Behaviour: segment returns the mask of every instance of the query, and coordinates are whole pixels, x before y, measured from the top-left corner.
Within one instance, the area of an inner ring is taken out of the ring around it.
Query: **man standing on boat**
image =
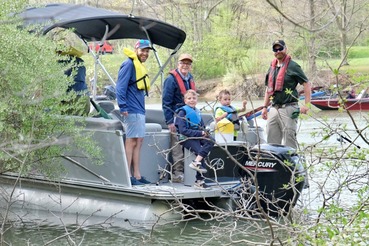
[[[83,52],[71,46],[69,47],[63,47],[65,48],[57,51],[60,57],[59,63],[64,65],[68,68],[63,72],[67,76],[73,76],[73,84],[70,85],[67,90],[67,93],[76,93],[70,99],[62,102],[64,104],[70,106],[63,113],[68,115],[72,115],[87,116],[90,111],[90,96],[86,82],[86,68],[84,64],[84,60],[80,57],[83,55]]]
[[[300,113],[305,114],[308,112],[311,98],[311,84],[299,65],[291,59],[291,56],[287,54],[287,46],[283,40],[277,40],[272,43],[272,48],[275,58],[272,62],[265,79],[265,84],[267,87],[265,92],[264,105],[262,112],[263,119],[267,120],[267,142],[273,144],[282,144],[297,149],[297,140],[296,136],[297,132],[297,120]],[[299,97],[296,88],[298,84],[303,85],[305,98],[305,104],[300,107],[298,103]],[[267,108],[270,103],[273,103],[268,114]]]
[[[177,131],[174,122],[174,117],[175,111],[185,105],[184,100],[184,95],[188,89],[196,90],[194,81],[191,72],[193,59],[191,55],[187,54],[183,54],[179,57],[177,65],[177,69],[170,71],[169,75],[164,82],[163,91],[162,104],[165,120],[169,130],[171,131],[171,143],[173,163],[172,168],[172,182],[183,182],[184,162],[183,163],[184,157],[182,147],[178,142],[177,135]]]
[[[126,136],[125,147],[129,171],[132,172],[131,179],[131,184],[136,185],[151,184],[141,175],[139,166],[140,162],[140,153],[145,134],[145,93],[147,96],[150,84],[146,68],[143,64],[149,56],[149,52],[151,48],[150,42],[147,40],[138,40],[133,51],[125,48],[122,52],[129,57],[122,64],[119,71],[116,87],[116,93],[118,105],[120,109],[120,112],[124,119],[125,132]]]

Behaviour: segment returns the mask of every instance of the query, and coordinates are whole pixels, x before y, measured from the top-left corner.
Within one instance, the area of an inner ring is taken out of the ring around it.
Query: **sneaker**
[[[212,188],[206,184],[203,180],[196,180],[196,181],[193,187],[197,189],[202,189],[209,190]]]
[[[189,166],[191,168],[199,172],[200,173],[207,173],[207,170],[201,166],[201,162],[198,162],[192,161]]]
[[[130,177],[131,183],[131,185],[134,185],[132,186],[137,185],[144,185],[144,183],[142,183],[139,181],[134,177]]]
[[[182,174],[178,174],[176,175],[172,175],[172,182],[175,183],[182,183],[184,180],[184,175]]]
[[[145,184],[151,184],[151,182],[147,180],[146,179],[145,177],[141,176],[141,179],[137,180],[139,182]]]

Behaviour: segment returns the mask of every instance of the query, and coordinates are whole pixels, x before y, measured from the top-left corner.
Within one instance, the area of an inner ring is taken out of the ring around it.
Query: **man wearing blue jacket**
[[[124,52],[128,57],[122,64],[119,71],[116,87],[116,93],[118,105],[121,113],[124,119],[125,132],[126,136],[125,147],[129,171],[131,172],[131,185],[141,185],[150,183],[140,173],[139,165],[140,161],[140,153],[145,134],[145,94],[148,90],[149,82],[146,69],[143,64],[149,56],[149,52],[151,48],[149,40],[138,40],[133,51],[124,48]]]
[[[190,72],[192,68],[192,64],[193,60],[192,56],[188,54],[183,54],[179,57],[177,65],[177,69],[170,71],[169,75],[164,82],[163,91],[162,104],[165,120],[169,130],[171,131],[171,142],[173,163],[172,168],[172,182],[183,182],[183,178],[184,164],[183,159],[184,159],[182,147],[178,142],[177,137],[177,132],[176,128],[174,124],[174,115],[176,110],[181,107],[185,105],[184,100],[184,95],[188,89],[196,90],[194,81],[192,76]]]

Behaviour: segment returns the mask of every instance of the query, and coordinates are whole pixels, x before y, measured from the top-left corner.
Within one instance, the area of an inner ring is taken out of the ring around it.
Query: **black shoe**
[[[193,187],[197,189],[209,190],[212,188],[206,184],[203,180],[196,180],[196,181]]]
[[[130,177],[131,183],[131,185],[134,185],[132,186],[137,185],[143,185],[145,184],[139,181],[134,177]]]
[[[141,179],[137,180],[139,182],[145,184],[150,184],[152,183],[144,178],[146,177],[141,176]]]

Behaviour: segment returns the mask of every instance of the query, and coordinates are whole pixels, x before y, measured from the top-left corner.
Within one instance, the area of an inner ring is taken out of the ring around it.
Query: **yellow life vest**
[[[150,81],[148,76],[146,67],[140,61],[137,56],[137,54],[133,51],[127,48],[123,48],[123,53],[133,60],[133,63],[135,68],[136,74],[136,80],[137,88],[140,90],[145,90],[147,95],[148,95],[148,91],[150,90]]]

